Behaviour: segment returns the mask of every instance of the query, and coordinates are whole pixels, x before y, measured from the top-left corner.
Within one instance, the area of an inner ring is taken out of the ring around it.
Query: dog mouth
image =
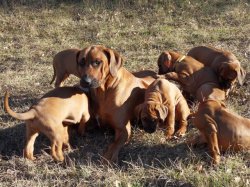
[[[220,87],[223,89],[227,89],[231,88],[232,84],[233,83],[229,80],[220,79]]]
[[[145,132],[150,133],[150,134],[155,132],[156,130],[156,129],[158,122],[155,120],[147,119],[143,119],[142,121],[142,125]]]
[[[85,76],[81,78],[80,82],[80,86],[84,88],[98,88],[100,86],[99,81],[93,78],[87,77],[89,76]]]

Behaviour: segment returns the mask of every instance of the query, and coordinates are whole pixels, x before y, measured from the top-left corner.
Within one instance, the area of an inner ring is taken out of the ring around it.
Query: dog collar
[[[177,62],[181,62],[183,60],[185,60],[183,59],[187,56],[185,55],[183,55],[179,57],[176,61]]]

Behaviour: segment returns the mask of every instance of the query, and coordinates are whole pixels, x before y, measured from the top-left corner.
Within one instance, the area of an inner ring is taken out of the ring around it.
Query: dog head
[[[146,103],[140,104],[137,108],[138,112],[142,125],[143,129],[148,133],[152,133],[156,131],[157,125],[161,125],[164,121],[167,116],[168,110],[163,104],[159,103],[152,102],[148,102]]]
[[[158,74],[161,74],[159,75],[163,74],[168,73],[172,67],[173,63],[172,65],[172,58],[169,52],[167,51],[163,52],[162,52],[158,59],[157,63],[158,65]]]
[[[84,49],[83,50],[79,56],[78,61],[81,66],[80,71],[81,79],[80,83],[82,87],[95,88],[99,87],[100,85],[104,84],[107,79],[108,76],[116,77],[117,75],[118,70],[122,67],[123,61],[120,55],[115,51],[111,49],[105,47],[103,46],[97,45],[95,46],[91,46]]]
[[[238,80],[240,85],[242,85],[246,74],[244,70],[238,65],[240,64],[234,63],[222,63],[219,68],[219,82],[222,87],[228,89],[232,87],[238,78]]]

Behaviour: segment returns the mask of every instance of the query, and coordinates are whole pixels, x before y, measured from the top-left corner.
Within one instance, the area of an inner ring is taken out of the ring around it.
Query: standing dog
[[[155,132],[157,125],[162,127],[166,127],[166,139],[170,139],[174,133],[175,129],[175,121],[179,122],[180,129],[175,133],[180,136],[184,135],[187,129],[187,117],[189,116],[190,112],[189,108],[185,99],[181,93],[177,86],[167,80],[163,79],[157,79],[150,85],[146,91],[145,96],[144,103],[137,106],[136,111],[142,123],[143,127],[146,132],[151,133]]]
[[[81,79],[80,83],[82,87],[91,88],[91,97],[96,102],[94,107],[101,123],[110,125],[115,131],[115,140],[108,148],[104,155],[105,158],[109,161],[116,162],[118,159],[118,154],[123,145],[128,141],[131,134],[131,127],[130,120],[136,117],[133,111],[136,106],[143,102],[145,91],[149,84],[142,79],[136,77],[121,66],[123,65],[123,61],[120,55],[116,51],[99,45],[86,47],[80,54],[78,60],[85,62],[81,72]],[[154,81],[153,77],[151,82]]]
[[[55,85],[55,87],[61,87],[66,78],[68,78],[70,74],[72,74],[80,78],[79,70],[79,66],[83,64],[77,61],[80,50],[78,49],[66,49],[56,54],[53,60],[53,66],[54,74],[52,79],[50,83],[51,84],[53,83],[56,78]]]
[[[189,56],[182,55],[177,52],[171,51],[164,51],[159,57],[158,62],[159,70],[159,74],[167,73],[163,77],[170,80],[173,80],[179,83],[185,92],[194,96],[195,96],[198,101],[203,101],[203,99],[211,98],[221,100],[225,100],[225,93],[219,85],[218,79],[214,71],[210,67],[206,67],[201,63],[193,58]]]
[[[62,88],[57,88],[49,92],[42,97],[37,104],[32,106],[28,112],[22,113],[17,113],[10,109],[8,101],[9,95],[7,91],[5,95],[4,105],[6,110],[8,114],[17,119],[26,121],[26,145],[24,150],[24,154],[26,158],[33,160],[36,158],[33,156],[34,144],[35,140],[39,133],[43,133],[50,139],[51,143],[51,153],[54,159],[58,161],[63,161],[64,159],[62,150],[63,146],[70,148],[67,127],[68,126],[64,124],[80,123],[78,131],[81,134],[83,134],[85,129],[85,124],[90,117],[88,107],[88,99],[86,95],[80,88],[74,87],[60,87]]]
[[[243,85],[243,82],[246,75],[246,73],[242,68],[240,64],[240,63],[235,56],[235,55],[228,51],[222,50],[216,48],[203,46],[199,46],[193,48],[189,51],[187,55],[190,56],[199,61],[205,65],[211,67],[216,73],[219,77],[219,81],[222,86],[227,89],[231,89],[238,78],[239,85]]]
[[[220,161],[220,152],[225,151],[229,149],[237,151],[244,149],[250,149],[250,119],[244,118],[240,116],[229,111],[222,102],[215,100],[208,100],[204,101],[199,104],[198,111],[194,114],[192,114],[193,118],[194,125],[199,129],[203,138],[199,138],[199,140],[205,139],[208,144],[214,164],[218,164]]]

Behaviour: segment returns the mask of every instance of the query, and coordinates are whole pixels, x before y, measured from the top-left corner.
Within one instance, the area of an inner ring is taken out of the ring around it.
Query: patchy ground
[[[174,1],[151,3],[126,1],[126,3],[117,0],[111,3],[104,1],[93,3],[89,1],[78,3],[52,3],[36,4],[28,3],[24,6],[13,4],[0,7],[0,93],[2,99],[6,88],[11,92],[10,106],[17,111],[25,111],[40,97],[54,86],[49,85],[53,73],[51,63],[54,55],[61,50],[74,47],[83,48],[92,44],[102,44],[118,50],[125,57],[125,67],[131,71],[146,69],[157,70],[156,63],[158,57],[163,50],[170,49],[176,49],[185,54],[190,48],[200,45],[211,45],[232,51],[238,58],[246,70],[250,72],[249,60],[250,56],[250,5],[248,1],[220,1],[214,0],[201,3],[197,1]],[[250,182],[250,156],[247,152],[235,154],[231,153],[224,154],[221,165],[216,168],[209,166],[209,157],[204,147],[192,149],[185,145],[185,139],[193,135],[196,131],[190,123],[189,133],[182,139],[162,144],[163,133],[147,134],[136,128],[133,129],[133,136],[131,142],[122,149],[119,157],[120,163],[116,166],[105,166],[100,162],[101,155],[113,137],[113,132],[105,129],[89,129],[85,137],[79,137],[73,128],[71,132],[71,140],[74,150],[66,155],[66,163],[59,164],[52,161],[49,152],[49,142],[45,136],[39,136],[35,146],[37,160],[33,162],[26,160],[21,156],[25,141],[25,126],[23,122],[13,119],[5,113],[1,102],[0,115],[0,186],[130,186],[248,186]],[[248,73],[245,84],[230,95],[227,104],[234,111],[250,119],[250,73]],[[67,82],[67,86],[79,82],[77,78],[72,77]]]

